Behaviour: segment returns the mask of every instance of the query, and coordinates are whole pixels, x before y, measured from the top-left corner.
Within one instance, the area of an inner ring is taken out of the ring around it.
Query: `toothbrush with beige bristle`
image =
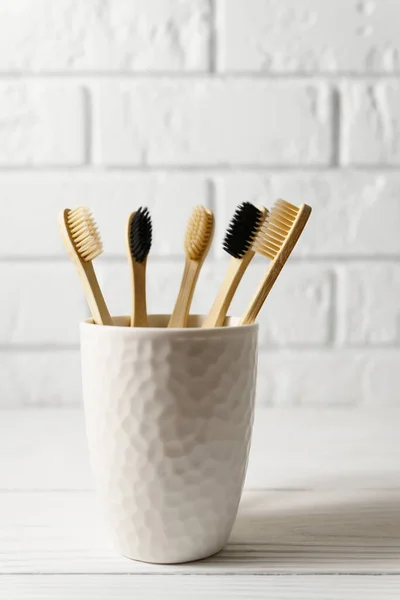
[[[268,213],[267,209],[263,207],[258,208],[249,202],[245,202],[238,206],[229,224],[223,243],[223,249],[232,257],[230,261],[226,275],[217,295],[213,305],[209,313],[202,324],[202,328],[210,328],[223,326],[228,310],[238,286],[246,270],[255,254],[253,247],[254,241]]]
[[[82,283],[85,295],[91,311],[94,322],[100,325],[114,325],[107,307],[96,276],[93,265],[93,260],[102,254],[103,250],[102,242],[98,229],[91,212],[88,208],[82,206],[72,210],[67,208],[60,214],[59,223],[62,238],[68,253],[77,270]]]
[[[246,325],[254,322],[275,282],[296,244],[308,220],[312,210],[309,206],[304,204],[298,207],[279,198],[272,208],[268,218],[264,223],[255,239],[254,246],[255,251],[270,259],[271,263],[254,296],[240,321],[240,325]]]
[[[186,257],[185,266],[181,284],[176,303],[168,325],[171,328],[182,328],[186,327],[196,284],[203,264],[210,248],[212,242],[214,231],[214,217],[213,212],[201,205],[197,205],[194,209],[190,218],[187,226],[184,245]]]

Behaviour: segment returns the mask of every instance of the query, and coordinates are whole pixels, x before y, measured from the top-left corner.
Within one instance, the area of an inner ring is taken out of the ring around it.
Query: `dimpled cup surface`
[[[88,443],[97,487],[111,532],[118,550],[128,558],[157,563],[175,563],[199,559],[218,552],[227,542],[237,513],[247,465],[253,419],[257,356],[257,325],[211,329],[174,329],[156,328],[168,322],[168,316],[150,316],[150,327],[145,329],[122,327],[102,327],[87,322],[81,325],[83,388]],[[127,318],[117,317],[115,323],[126,324]],[[200,317],[192,317],[190,324],[198,324]]]

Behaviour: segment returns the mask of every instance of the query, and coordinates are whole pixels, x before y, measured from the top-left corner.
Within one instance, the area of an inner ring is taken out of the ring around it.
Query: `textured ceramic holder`
[[[236,326],[231,319],[224,328],[200,329],[203,317],[191,316],[188,329],[166,329],[170,315],[149,315],[149,328],[128,328],[129,317],[114,317],[115,326],[98,326],[89,321],[81,325],[83,373],[83,391],[89,449],[97,487],[108,523],[118,550],[129,558],[156,563],[176,563],[201,559],[218,552],[226,544],[235,520],[245,477],[253,422],[256,375],[258,325]]]

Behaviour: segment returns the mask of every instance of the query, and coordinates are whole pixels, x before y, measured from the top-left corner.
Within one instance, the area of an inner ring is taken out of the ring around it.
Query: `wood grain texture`
[[[168,566],[139,563],[121,557],[112,549],[93,490],[85,444],[83,413],[78,410],[20,410],[0,411],[0,597],[9,600],[62,599],[76,595],[79,599],[172,598],[263,598],[277,600],[322,598],[326,600],[389,600],[400,596],[400,484],[399,475],[400,437],[398,433],[400,411],[395,409],[283,410],[257,410],[249,473],[237,520],[228,545],[220,554],[198,563]]]
[[[167,577],[155,575],[151,577],[134,577],[127,575],[79,575],[31,576],[4,576],[0,578],[1,590],[7,600],[69,600],[74,597],[80,600],[131,600],[135,599],[192,600],[217,599],[236,600],[318,600],[398,600],[399,595],[400,577],[332,575],[326,576],[268,576],[264,577],[244,576],[181,576]]]
[[[64,492],[0,493],[0,573],[101,573],[228,574],[353,573],[400,573],[400,491],[320,491],[301,492],[248,491],[244,494],[235,526],[228,545],[221,553],[206,560],[190,564],[168,566],[139,563],[120,557],[111,547],[94,494],[90,492]]]

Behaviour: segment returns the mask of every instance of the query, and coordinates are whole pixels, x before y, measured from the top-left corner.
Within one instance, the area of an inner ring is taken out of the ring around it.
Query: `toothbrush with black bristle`
[[[146,273],[147,259],[152,243],[152,223],[150,214],[147,208],[140,207],[137,211],[131,214],[128,221],[127,232],[127,238],[128,256],[131,273],[131,294],[132,302],[130,327],[148,327],[148,322],[146,296]]]
[[[212,307],[202,326],[204,328],[211,328],[223,326],[230,305],[237,288],[247,268],[255,254],[253,247],[253,243],[268,214],[267,208],[262,207],[258,208],[249,202],[245,202],[238,206],[229,224],[223,243],[223,249],[232,257],[224,280],[222,284]]]

